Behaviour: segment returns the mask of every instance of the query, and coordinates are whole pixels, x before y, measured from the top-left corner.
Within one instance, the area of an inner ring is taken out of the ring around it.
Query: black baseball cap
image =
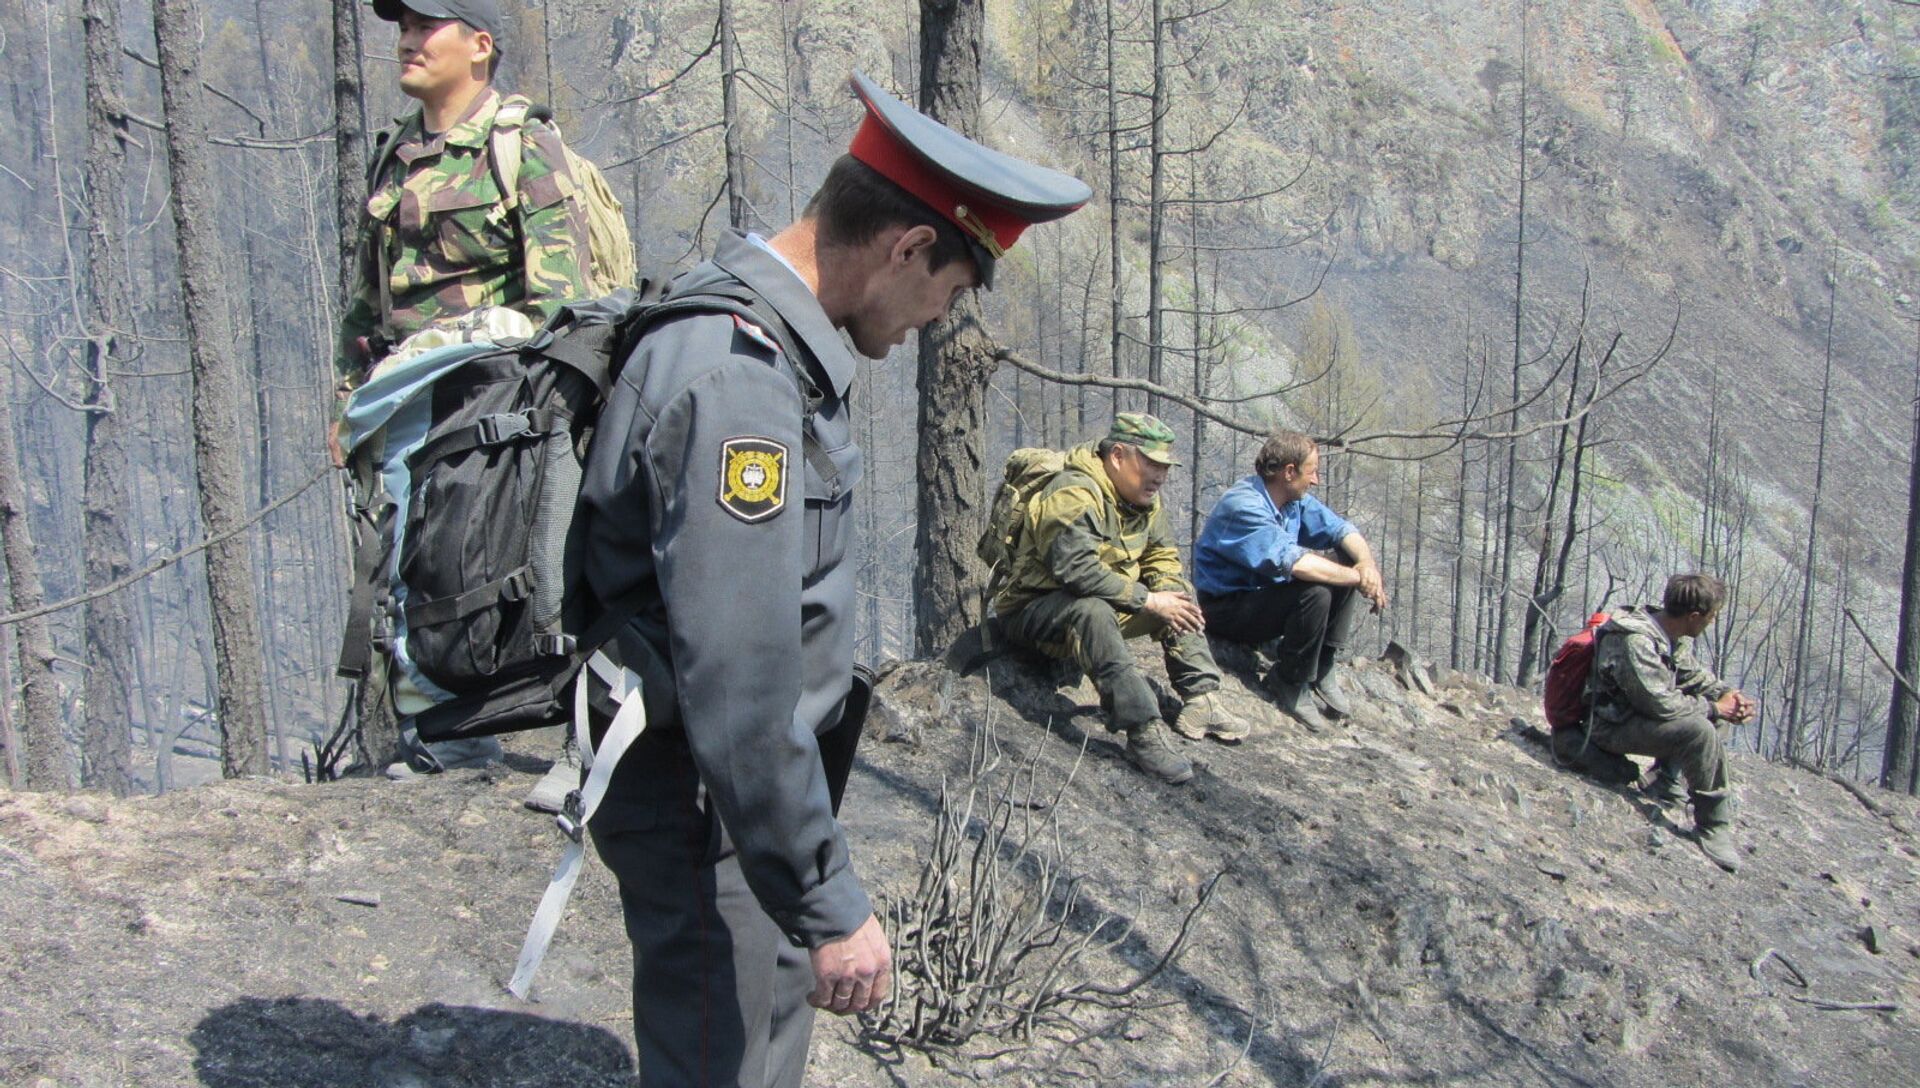
[[[398,22],[406,10],[427,18],[459,20],[476,30],[485,31],[496,38],[500,38],[503,28],[503,17],[496,0],[398,0],[369,0],[376,14],[385,21]]]

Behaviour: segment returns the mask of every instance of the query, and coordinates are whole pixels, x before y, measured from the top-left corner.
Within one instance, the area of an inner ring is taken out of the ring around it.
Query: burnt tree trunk
[[[117,28],[117,5],[110,0],[85,0],[83,7],[87,84],[88,148],[85,172],[85,205],[90,215],[87,244],[88,282],[86,328],[86,437],[83,472],[84,580],[90,589],[114,583],[131,571],[131,537],[125,520],[128,462],[109,372],[125,365],[133,354],[127,295],[118,252],[124,233],[126,115],[122,100],[121,41]],[[124,591],[87,602],[84,619],[86,650],[85,710],[81,746],[81,786],[125,796],[132,788],[130,729],[132,710],[130,681],[133,638]]]
[[[984,572],[972,548],[985,523],[982,469],[986,423],[985,393],[996,366],[977,300],[969,292],[943,317],[920,333],[917,386],[919,402],[914,592],[916,656],[941,654],[959,634],[981,619]],[[919,109],[969,138],[979,132],[980,77],[984,19],[983,0],[921,0],[921,69]]]
[[[192,377],[192,413],[201,522],[210,541],[205,560],[216,667],[216,705],[221,736],[223,773],[227,778],[268,771],[262,646],[247,540],[241,529],[246,516],[238,395],[241,377],[231,338],[202,88],[199,9],[194,0],[155,0],[154,9],[173,214]]]
[[[748,212],[746,165],[739,105],[736,37],[734,33],[734,10],[732,0],[720,0],[719,27],[724,154],[730,225],[737,230],[748,230]]]
[[[50,627],[44,615],[22,620],[14,626],[24,710],[17,730],[21,787],[30,790],[64,790],[68,788],[61,715],[61,699],[54,667],[56,656]],[[10,374],[0,401],[0,544],[4,547],[10,611],[20,612],[39,608],[44,597],[29,526],[30,508],[25,495],[14,434]]]
[[[1913,404],[1914,415],[1913,442],[1910,458],[1909,502],[1903,571],[1900,616],[1894,665],[1910,684],[1920,685],[1920,389],[1916,389]],[[1913,794],[1920,793],[1920,759],[1915,756],[1920,744],[1920,699],[1896,678],[1891,701],[1880,782],[1883,787]],[[1920,383],[1920,343],[1916,344],[1916,381]]]
[[[332,49],[334,117],[335,201],[339,239],[337,280],[341,306],[345,306],[352,281],[352,268],[357,242],[358,226],[366,198],[364,175],[368,154],[361,52],[360,16],[363,5],[355,3],[334,4]]]

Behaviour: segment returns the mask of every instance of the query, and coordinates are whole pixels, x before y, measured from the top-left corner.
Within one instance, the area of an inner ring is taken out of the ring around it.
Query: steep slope
[[[1563,773],[1512,718],[1534,713],[1522,695],[1449,675],[1431,697],[1406,690],[1385,663],[1360,664],[1361,710],[1351,727],[1317,735],[1274,721],[1260,698],[1231,680],[1231,702],[1264,725],[1244,746],[1198,748],[1203,773],[1180,790],[1148,782],[1119,759],[1084,688],[1057,690],[1035,668],[1004,662],[961,680],[935,664],[908,664],[888,673],[846,813],[858,865],[883,900],[911,894],[944,784],[958,792],[981,729],[991,728],[1003,760],[983,797],[1033,778],[1052,804],[1065,873],[1082,881],[1073,933],[1116,915],[1131,928],[1087,962],[1097,980],[1120,984],[1158,958],[1210,876],[1225,873],[1181,957],[1145,989],[1151,1008],[1084,1014],[1085,1040],[1070,1048],[1051,1033],[998,1058],[928,1060],[857,1043],[852,1025],[833,1021],[817,1033],[813,1084],[937,1084],[986,1076],[1012,1083],[1204,1084],[1225,1069],[1224,1084],[1908,1084],[1920,1058],[1920,816],[1913,798],[1856,794],[1822,778],[1738,758],[1745,869],[1725,876],[1645,802]],[[233,781],[145,799],[0,795],[0,1082],[27,1085],[630,1085],[626,944],[606,872],[590,865],[529,1006],[502,993],[520,934],[557,850],[557,832],[518,803],[544,762],[528,744],[502,768],[400,784]],[[1888,1003],[1897,1012],[1825,1007],[1829,1004]],[[977,1039],[971,1055],[1003,1048]]]

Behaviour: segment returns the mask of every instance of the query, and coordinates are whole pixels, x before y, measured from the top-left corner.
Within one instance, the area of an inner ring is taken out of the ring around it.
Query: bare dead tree
[[[15,633],[24,714],[18,730],[20,787],[31,790],[64,790],[69,787],[55,651],[52,632],[43,617],[19,623]],[[30,511],[20,473],[20,463],[14,437],[12,375],[8,372],[4,397],[0,397],[0,547],[4,555],[11,607],[15,612],[37,607],[44,596],[29,523]]]
[[[118,250],[124,234],[125,150],[128,133],[122,98],[121,44],[117,26],[117,5],[108,0],[85,0],[82,13],[86,60],[88,150],[85,169],[88,283],[84,357],[86,428],[83,497],[83,544],[86,581],[89,588],[114,583],[131,569],[132,542],[126,519],[128,461],[111,372],[128,369],[138,353]],[[88,603],[84,620],[87,665],[81,750],[81,786],[125,796],[132,789],[130,727],[132,708],[130,681],[133,634],[124,594],[112,594]]]
[[[209,535],[217,535],[244,519],[244,473],[240,451],[241,431],[237,398],[242,377],[231,344],[223,264],[201,86],[200,15],[196,0],[156,0],[154,7],[168,163],[172,179],[171,208],[178,252],[193,380],[192,411],[201,516]],[[262,644],[246,539],[235,535],[208,551],[206,569],[216,662],[218,723],[221,731],[223,773],[229,777],[268,771]]]
[[[936,656],[981,618],[981,598],[985,574],[972,547],[985,522],[983,469],[986,422],[985,394],[996,367],[994,346],[983,325],[979,306],[972,293],[965,293],[946,316],[925,327],[919,335],[917,480],[914,581],[914,652],[920,656]],[[981,43],[984,39],[984,0],[921,0],[919,110],[967,137],[979,135]]]
[[[1899,627],[1891,671],[1896,675],[1889,708],[1886,741],[1883,751],[1880,785],[1911,794],[1920,793],[1920,700],[1910,683],[1900,684],[1899,677],[1920,678],[1920,320],[1916,320],[1915,387],[1912,403],[1913,438],[1911,447],[1905,557],[1902,574]]]
[[[1800,759],[1807,713],[1805,684],[1807,663],[1810,652],[1814,589],[1821,510],[1824,488],[1824,472],[1834,354],[1833,336],[1839,271],[1831,262],[1828,271],[1829,303],[1826,327],[1824,361],[1818,411],[1814,477],[1801,572],[1801,592],[1786,692],[1786,725],[1782,755],[1789,760]]]

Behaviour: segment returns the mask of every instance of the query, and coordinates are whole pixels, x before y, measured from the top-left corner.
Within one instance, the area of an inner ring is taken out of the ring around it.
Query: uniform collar
[[[447,130],[444,137],[446,144],[474,148],[482,147],[486,143],[495,116],[502,101],[499,93],[489,85],[470,105],[466,113]]]
[[[712,258],[715,265],[741,281],[772,305],[817,361],[838,399],[846,398],[858,367],[840,331],[832,324],[809,287],[786,262],[773,253],[749,241],[742,233],[730,229],[723,235]]]
[[[395,118],[397,125],[393,139],[402,150],[401,157],[408,162],[451,145],[478,148],[486,144],[493,121],[504,99],[490,85],[470,104],[466,113],[447,130],[436,138],[425,131],[424,110],[417,107],[409,113]],[[409,149],[408,144],[418,144]]]

